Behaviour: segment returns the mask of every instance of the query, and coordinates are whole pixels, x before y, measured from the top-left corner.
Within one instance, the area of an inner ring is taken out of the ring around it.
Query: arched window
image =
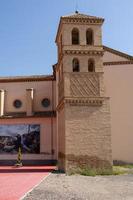
[[[94,72],[95,70],[95,64],[93,59],[89,59],[88,62],[88,71],[90,72]]]
[[[73,72],[79,72],[80,67],[79,66],[79,60],[76,58],[74,58],[72,62],[73,68]]]
[[[75,27],[72,31],[72,44],[75,44],[73,45],[78,44],[79,44],[79,30],[76,28]]]
[[[93,35],[93,31],[90,29],[89,28],[86,32],[86,44],[89,45],[93,45],[93,41],[94,43],[93,38],[94,40]]]

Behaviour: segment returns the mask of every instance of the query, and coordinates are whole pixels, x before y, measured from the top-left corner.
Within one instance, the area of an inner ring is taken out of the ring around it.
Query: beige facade
[[[105,48],[106,51],[104,55],[105,67],[104,66],[105,76],[105,80],[106,90],[107,96],[110,96],[111,116],[112,141],[112,152],[113,160],[128,163],[133,163],[133,159],[132,155],[133,149],[133,133],[132,135],[133,125],[132,121],[133,117],[133,110],[131,104],[132,106],[133,98],[132,88],[133,82],[133,58],[127,55],[120,52],[116,52],[111,49]]]
[[[111,168],[113,160],[128,162],[133,162],[132,153],[132,136],[133,124],[132,126],[133,111],[131,106],[133,101],[132,88],[133,81],[132,77],[133,73],[133,57],[102,45],[102,25],[104,20],[101,18],[84,15],[77,12],[72,15],[61,17],[56,38],[56,42],[58,49],[58,60],[57,64],[53,66],[53,75],[45,76],[13,77],[8,77],[0,78],[0,126],[36,124],[40,125],[40,149],[39,153],[24,153],[22,158],[26,163],[43,164],[48,161],[58,161],[59,169],[66,171],[66,172],[74,168],[81,167]],[[15,161],[18,155],[14,154],[0,153],[0,164],[10,161]],[[72,38],[72,31],[78,30],[78,37],[77,44],[73,43]],[[92,44],[87,44],[89,43],[92,36]],[[75,72],[74,65],[78,67]],[[89,29],[89,39],[87,35]]]
[[[40,125],[40,154],[31,153],[23,154],[21,158],[29,164],[33,164],[42,163],[46,161],[57,160],[57,144],[56,121],[56,105],[55,101],[56,97],[55,88],[55,80],[53,76],[38,76],[34,77],[27,77],[1,78],[0,81],[1,92],[0,95],[0,105],[1,113],[0,122],[0,126],[19,125],[33,125],[37,124]],[[6,153],[0,153],[0,164],[7,163],[3,161],[15,161],[17,158],[17,154],[11,154],[4,152]],[[46,99],[50,100],[50,104],[47,108],[42,105],[42,100],[46,98]],[[22,104],[20,108],[14,106],[15,100],[19,100]],[[14,162],[10,162],[8,163],[12,163]]]
[[[28,104],[31,107],[33,112],[46,111],[50,111],[55,110],[55,86],[55,81],[50,80],[46,81],[40,81],[36,80],[30,81],[29,80],[25,81],[19,80],[16,82],[10,82],[8,78],[6,79],[7,78],[3,79],[3,77],[0,81],[1,81],[0,86],[4,91],[5,93],[5,102],[4,109],[5,113],[16,112],[20,113],[21,112],[27,112],[27,108],[28,110],[29,108]],[[47,98],[49,99],[51,103],[49,107],[48,108],[44,108],[41,104],[41,102],[43,98]],[[13,101],[16,99],[18,99],[22,101],[23,102],[21,108],[18,109],[13,106]],[[30,105],[31,104],[30,100],[33,99],[33,101],[32,104],[34,105]],[[29,95],[29,97],[27,97],[27,96],[27,91]],[[32,95],[33,95],[33,97],[32,99]],[[32,90],[33,88],[33,91],[31,91]]]

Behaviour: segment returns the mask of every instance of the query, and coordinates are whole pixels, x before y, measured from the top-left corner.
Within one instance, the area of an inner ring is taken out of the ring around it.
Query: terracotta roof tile
[[[82,18],[87,19],[103,19],[95,16],[92,16],[84,14],[82,14],[78,12],[79,13],[74,13],[69,15],[63,16],[61,17],[64,18],[79,18],[82,19],[80,18],[84,19]]]
[[[34,75],[30,76],[16,76],[4,77],[0,77],[0,83],[5,82],[23,82],[38,81],[47,81],[54,80],[54,76],[52,75]]]

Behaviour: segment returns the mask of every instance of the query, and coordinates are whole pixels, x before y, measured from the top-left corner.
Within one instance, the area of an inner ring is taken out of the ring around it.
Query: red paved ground
[[[51,169],[49,168],[51,167],[44,167],[40,166],[40,167],[28,167],[28,170],[29,169],[36,168],[37,172],[16,172],[12,171],[14,172],[9,171],[5,172],[6,173],[1,172],[1,169],[5,169],[3,168],[10,170],[13,168],[11,167],[0,167],[0,196],[0,200],[18,200],[26,193],[30,190],[37,184],[43,180],[50,172],[47,172],[46,169]],[[27,169],[27,167],[22,167],[21,170],[24,169],[24,170]],[[39,168],[41,169],[41,172],[39,172]],[[44,173],[42,170],[42,169],[44,169]],[[52,169],[53,169],[53,167],[51,168]]]

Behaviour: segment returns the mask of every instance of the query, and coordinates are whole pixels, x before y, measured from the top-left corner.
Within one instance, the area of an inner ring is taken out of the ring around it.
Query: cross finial
[[[78,14],[79,13],[78,10],[78,0],[76,0],[75,13]]]

